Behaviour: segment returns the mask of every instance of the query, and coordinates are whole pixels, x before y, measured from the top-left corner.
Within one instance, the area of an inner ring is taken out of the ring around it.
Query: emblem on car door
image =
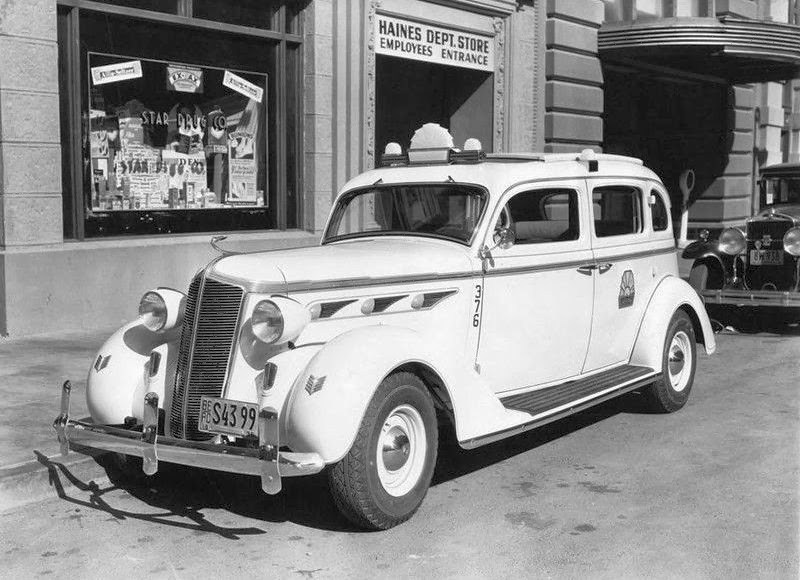
[[[310,375],[305,385],[305,389],[309,395],[312,395],[318,391],[323,387],[326,377],[324,376],[317,378],[312,375]]]
[[[620,286],[618,301],[618,307],[623,308],[632,306],[635,298],[635,282],[632,270],[625,270],[622,275]]]

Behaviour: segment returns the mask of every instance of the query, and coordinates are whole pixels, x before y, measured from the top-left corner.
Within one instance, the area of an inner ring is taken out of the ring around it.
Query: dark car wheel
[[[662,370],[661,377],[646,389],[644,393],[652,410],[663,413],[668,413],[676,411],[683,407],[687,401],[692,387],[696,366],[696,341],[693,325],[687,313],[679,309],[673,316],[667,330],[662,357]]]
[[[400,372],[387,377],[377,389],[369,404],[352,447],[346,456],[329,470],[329,482],[334,502],[342,513],[357,526],[370,529],[388,529],[410,518],[419,507],[428,490],[436,461],[438,440],[437,419],[432,399],[424,384],[417,376],[406,372]]]

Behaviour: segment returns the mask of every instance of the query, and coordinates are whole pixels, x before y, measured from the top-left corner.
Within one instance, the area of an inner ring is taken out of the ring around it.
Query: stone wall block
[[[737,108],[752,108],[755,104],[755,91],[753,87],[749,86],[738,86],[733,86],[732,101],[731,105]]]
[[[332,0],[315,0],[310,4],[306,10],[304,24],[304,32],[308,35],[318,35],[333,36],[333,4]]]
[[[729,133],[729,150],[733,153],[752,153],[754,145],[754,137],[753,132],[737,131]]]
[[[332,118],[328,115],[306,115],[304,124],[305,146],[306,153],[332,153]]]
[[[703,192],[701,199],[720,199],[734,195],[743,195],[743,192],[748,192],[752,187],[752,179],[750,175],[744,176],[724,176],[716,178]]]
[[[546,44],[548,48],[559,47],[595,54],[597,53],[597,36],[596,31],[583,25],[571,22],[554,19],[549,19],[546,24]]]
[[[305,67],[305,73],[317,75],[330,76],[333,74],[333,39],[329,36],[314,35],[312,36],[306,36],[306,45],[304,49]]]
[[[0,91],[0,141],[18,141],[28,143],[33,142],[58,144],[60,140],[59,100],[57,94],[28,93],[13,91]]]
[[[559,81],[548,81],[546,85],[545,98],[545,104],[548,109],[556,108],[560,110],[569,110],[578,112],[597,113],[603,113],[604,100],[602,88],[592,87]]]
[[[17,144],[5,143],[0,151],[0,156],[2,171],[2,193],[49,193],[61,190],[61,154],[60,147],[49,145],[37,145],[33,146]]]
[[[599,59],[595,57],[585,56],[562,51],[557,49],[551,49],[546,52],[546,75],[548,79],[560,78],[569,81],[581,81],[585,83],[601,86],[603,82],[602,70]]]
[[[738,131],[752,131],[754,124],[754,110],[750,109],[751,110],[729,110],[729,128]]]
[[[0,199],[0,223],[2,227],[0,234],[0,245],[9,247],[14,246],[61,243],[63,239],[62,208],[62,197],[58,194],[32,196],[18,195],[3,195]]]
[[[56,10],[56,0],[0,0],[0,34],[55,41],[57,37]]]
[[[58,93],[57,48],[56,43],[47,43],[5,36],[0,36],[0,88],[36,91],[54,93]]]
[[[728,155],[727,163],[725,164],[724,175],[749,175],[752,171],[752,158],[750,154],[744,153],[733,153]]]
[[[548,18],[556,17],[560,16],[568,19],[580,21],[599,27],[602,23],[604,18],[604,3],[600,0],[547,0],[546,9]]]
[[[745,196],[731,197],[729,193],[725,198],[719,199],[711,199],[701,198],[695,201],[689,210],[691,221],[717,222],[724,221],[743,221],[750,215],[751,201],[749,194],[749,189],[741,193]]]
[[[332,182],[332,155],[329,153],[314,153],[306,152],[305,156],[304,175],[304,182],[306,190],[311,191],[328,190],[328,197],[331,197],[330,186]]]
[[[331,76],[309,75],[305,75],[304,82],[304,110],[308,114],[332,115],[333,109],[333,81]]]
[[[603,121],[601,117],[564,113],[545,113],[545,138],[549,140],[591,142],[602,143],[603,127]]]

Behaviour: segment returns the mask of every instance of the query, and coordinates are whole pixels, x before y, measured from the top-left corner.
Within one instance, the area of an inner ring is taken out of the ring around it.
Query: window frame
[[[545,186],[543,187],[534,187],[518,191],[509,196],[503,203],[501,213],[505,212],[505,208],[509,207],[512,200],[521,196],[532,194],[568,195],[568,229],[571,229],[573,225],[577,228],[575,237],[561,240],[557,239],[538,241],[520,241],[519,238],[515,238],[514,246],[541,246],[547,244],[563,244],[580,240],[582,231],[580,215],[580,192],[573,187]],[[543,211],[544,207],[542,204],[549,196],[543,195],[539,195],[538,204],[538,209]],[[575,224],[570,223],[573,216],[573,211],[576,222]],[[514,218],[509,208],[509,215]]]
[[[668,198],[665,192],[664,192],[654,187],[650,191],[650,195],[656,197],[656,204],[660,202],[664,210],[666,218],[666,223],[665,227],[657,229],[655,222],[653,209],[655,205],[648,204],[650,216],[650,227],[654,233],[658,233],[666,231],[670,231],[672,225],[671,212],[671,205],[667,202]]]
[[[606,179],[601,179],[603,180],[592,184],[588,193],[588,197],[592,235],[595,240],[616,240],[638,236],[646,233],[645,222],[644,197],[644,189],[640,184],[636,184],[622,180]],[[637,194],[638,204],[638,229],[634,231],[616,234],[611,234],[599,235],[597,231],[597,220],[595,216],[594,202],[594,195],[597,190],[605,188],[626,188],[631,190]]]
[[[62,166],[65,174],[62,178],[64,240],[81,241],[89,239],[95,241],[125,237],[125,233],[86,238],[85,227],[87,215],[84,198],[81,105],[82,92],[87,88],[81,85],[82,63],[80,16],[83,11],[153,22],[200,31],[207,30],[271,41],[275,44],[275,78],[269,78],[269,85],[275,89],[274,142],[268,145],[274,149],[274,164],[270,168],[275,172],[275,205],[269,209],[274,214],[274,226],[270,229],[248,231],[277,231],[302,227],[303,221],[303,148],[304,121],[302,112],[303,94],[303,82],[297,82],[290,90],[286,86],[286,77],[303,78],[303,58],[294,58],[294,73],[289,72],[289,48],[302,53],[303,47],[302,11],[297,11],[293,20],[288,14],[288,0],[279,5],[272,15],[272,25],[269,30],[207,20],[193,17],[193,0],[177,0],[177,13],[158,12],[88,0],[57,0],[57,18],[59,30],[59,82],[61,89]],[[287,197],[288,169],[287,160],[290,155],[295,159],[293,175],[295,200],[293,215],[289,217]],[[290,99],[296,112],[294,150],[290,151],[287,130]],[[182,234],[166,234],[152,233],[132,236],[152,235],[159,236]]]

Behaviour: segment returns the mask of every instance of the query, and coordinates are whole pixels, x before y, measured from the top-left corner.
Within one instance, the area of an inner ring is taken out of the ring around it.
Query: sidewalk
[[[98,330],[16,339],[0,339],[0,439],[3,449],[0,459],[0,511],[24,503],[58,495],[58,489],[71,481],[76,484],[106,478],[106,472],[95,459],[86,455],[72,452],[66,457],[61,456],[52,422],[59,412],[62,382],[68,378],[72,383],[71,416],[77,418],[88,417],[85,401],[86,376],[93,357],[102,344],[115,329]],[[63,477],[54,477],[54,471],[60,471]]]

